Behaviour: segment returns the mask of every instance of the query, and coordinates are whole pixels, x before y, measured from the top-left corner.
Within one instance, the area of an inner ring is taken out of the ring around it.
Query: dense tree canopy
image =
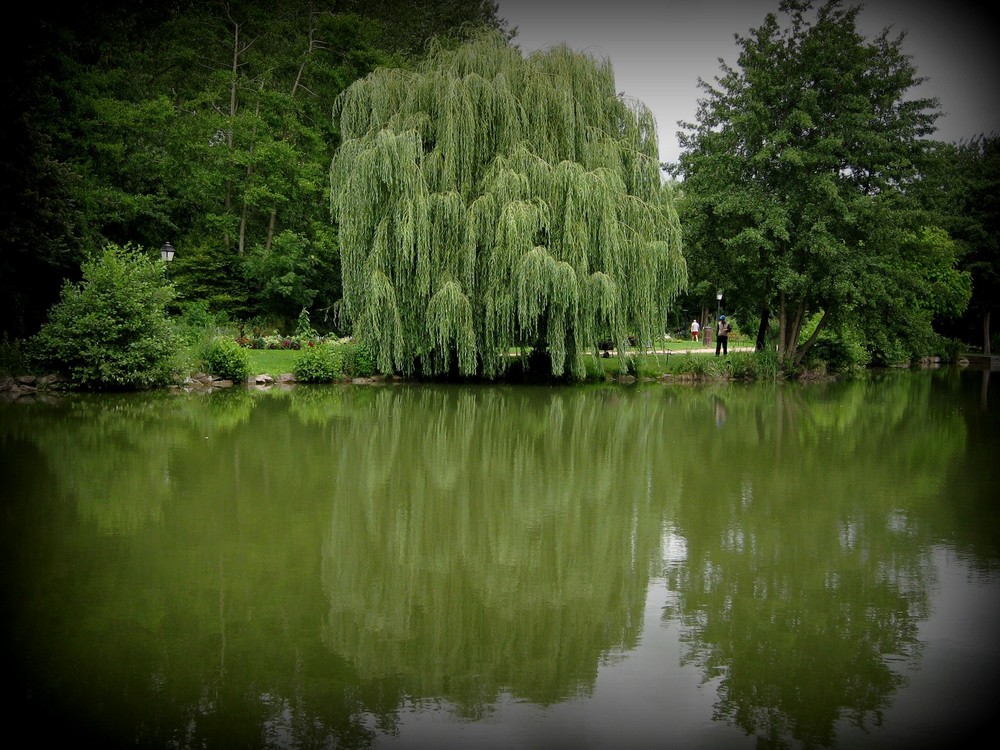
[[[901,47],[903,34],[891,38],[887,29],[874,39],[863,38],[855,26],[860,7],[842,8],[840,0],[832,0],[815,9],[809,0],[783,0],[779,5],[785,24],[773,13],[747,36],[737,36],[740,51],[737,68],[724,65],[715,87],[703,81],[696,124],[686,124],[678,173],[684,176],[686,244],[692,248],[700,274],[727,291],[727,299],[760,316],[760,342],[773,314],[777,317],[780,355],[798,363],[823,328],[858,327],[892,341],[914,342],[926,339],[932,315],[919,315],[931,275],[954,274],[955,252],[948,258],[940,254],[948,247],[926,233],[905,189],[918,179],[937,112],[935,99],[911,98],[908,92],[921,80]],[[804,325],[815,315],[820,317],[810,339],[799,344]],[[960,291],[968,283],[957,277],[944,281],[944,288]],[[884,358],[905,358],[912,346],[881,353]]]
[[[971,343],[979,342],[985,354],[990,354],[994,347],[991,323],[992,313],[1000,304],[1000,136],[994,134],[978,137],[949,149],[951,169],[948,173],[949,184],[940,190],[949,198],[950,215],[954,217],[954,224],[950,231],[962,248],[960,267],[970,275],[972,283],[972,297],[966,321],[965,331],[959,331]]]
[[[491,377],[505,371],[511,347],[547,354],[553,374],[584,375],[583,356],[608,337],[625,349],[629,335],[647,343],[662,334],[667,306],[686,280],[679,227],[670,192],[659,178],[655,124],[646,106],[617,97],[611,66],[562,46],[524,58],[498,34],[485,34],[455,50],[440,46],[415,71],[382,68],[346,89],[335,109],[344,141],[332,165],[333,209],[339,227],[344,286],[344,310],[358,337],[372,345],[382,371],[440,373],[452,370]]]
[[[214,310],[236,320],[294,321],[302,308],[327,309],[341,296],[336,228],[330,225],[327,170],[339,137],[329,116],[332,101],[350,83],[388,61],[404,66],[421,54],[429,37],[439,35],[458,40],[480,25],[502,28],[495,3],[451,0],[356,2],[352,0],[226,1],[178,0],[169,4],[132,0],[82,0],[78,3],[25,5],[12,20],[9,61],[0,74],[6,104],[0,122],[6,155],[0,185],[0,215],[6,230],[0,240],[0,317],[3,333],[19,339],[36,331],[65,278],[79,279],[80,264],[111,242],[155,249],[168,240],[179,250],[172,272],[181,299],[209,300]]]

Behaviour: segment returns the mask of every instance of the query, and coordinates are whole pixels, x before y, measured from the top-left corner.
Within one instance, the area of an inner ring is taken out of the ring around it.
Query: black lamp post
[[[167,265],[167,277],[169,277],[169,265],[174,259],[175,250],[171,243],[167,242],[161,248],[160,252],[161,258]]]
[[[721,301],[723,297],[723,292],[721,289],[716,292],[717,304],[717,321],[721,313]]]

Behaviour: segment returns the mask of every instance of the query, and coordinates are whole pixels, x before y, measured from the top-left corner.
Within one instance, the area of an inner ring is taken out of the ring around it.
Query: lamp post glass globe
[[[167,242],[162,246],[160,251],[161,255],[161,259],[165,262],[171,262],[174,257],[175,250],[171,243]]]

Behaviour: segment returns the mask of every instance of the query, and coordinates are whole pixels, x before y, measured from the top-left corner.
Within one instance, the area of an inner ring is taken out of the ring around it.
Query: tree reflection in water
[[[52,724],[70,714],[97,733],[150,747],[207,745],[368,747],[400,731],[400,712],[448,710],[468,722],[491,717],[508,696],[544,708],[592,698],[599,673],[636,650],[652,582],[666,581],[665,620],[681,624],[684,662],[717,689],[714,717],[758,738],[761,746],[832,746],[844,721],[875,731],[904,681],[902,665],[919,663],[918,624],[927,617],[933,580],[930,549],[947,539],[979,566],[997,566],[996,513],[985,515],[986,489],[943,502],[968,453],[980,461],[997,442],[996,428],[968,419],[928,376],[898,381],[749,387],[692,386],[535,388],[462,386],[300,387],[287,392],[79,398],[54,406],[0,405],[5,498],[9,496],[5,576],[9,634],[19,644],[13,664],[31,692],[24,709],[46,708]]]

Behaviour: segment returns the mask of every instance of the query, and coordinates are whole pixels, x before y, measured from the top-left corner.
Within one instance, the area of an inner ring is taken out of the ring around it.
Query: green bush
[[[250,374],[250,361],[248,351],[242,347],[232,338],[219,337],[212,340],[205,349],[203,358],[206,371],[220,378],[231,380],[235,382],[246,381]]]
[[[296,380],[309,383],[321,383],[332,382],[341,378],[344,372],[344,347],[339,344],[321,344],[304,348],[295,365],[293,370]]]
[[[295,335],[302,342],[314,341],[319,338],[318,332],[312,327],[309,314],[307,310],[303,308],[298,318]]]
[[[929,354],[940,357],[942,361],[952,363],[957,362],[967,347],[961,340],[951,338],[935,334],[934,340]]]
[[[365,345],[352,340],[342,344],[344,355],[344,374],[353,377],[370,377],[377,374],[375,359],[370,349]]]
[[[731,378],[741,380],[756,380],[760,375],[757,359],[755,353],[738,351],[729,354],[725,363],[725,368]]]
[[[215,335],[218,324],[217,317],[208,310],[208,301],[200,300],[180,304],[180,315],[171,320],[178,337],[186,344],[190,346],[204,345]]]
[[[863,343],[861,333],[852,327],[844,327],[837,331],[828,329],[821,331],[815,343],[807,354],[803,363],[809,370],[818,369],[821,364],[828,370],[834,372],[847,372],[866,366],[870,360],[870,356]]]
[[[39,332],[26,343],[26,352],[32,365],[40,370],[64,374],[77,387],[99,389],[140,389],[168,383],[171,377],[171,363],[178,347],[177,340],[166,314],[166,307],[173,297],[173,287],[166,281],[163,266],[129,245],[122,247],[110,244],[96,257],[82,264],[82,280],[78,283],[65,282],[59,300],[49,311],[48,319]]]

